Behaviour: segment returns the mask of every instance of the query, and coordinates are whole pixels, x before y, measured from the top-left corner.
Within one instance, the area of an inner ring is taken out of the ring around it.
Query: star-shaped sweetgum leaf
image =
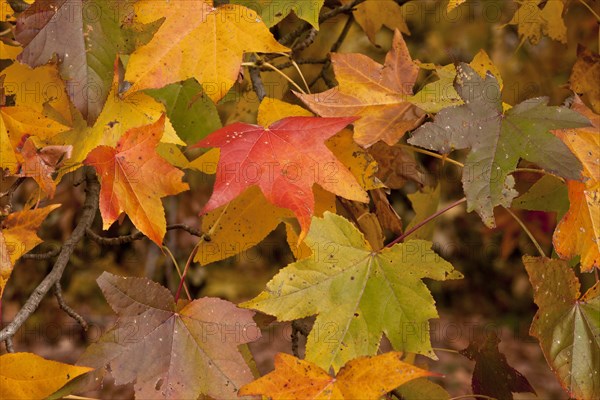
[[[164,131],[165,115],[153,124],[131,129],[122,136],[115,148],[108,146],[99,146],[90,152],[84,163],[95,168],[101,179],[100,208],[104,229],[108,229],[119,217],[124,212],[128,215],[134,225],[149,238],[161,247],[166,230],[166,220],[161,198],[170,195],[174,195],[189,189],[188,184],[182,182],[183,172],[170,164],[159,155],[156,150]]]
[[[235,123],[218,130],[192,147],[220,147],[220,155],[213,194],[201,213],[207,213],[231,201],[251,186],[259,186],[267,200],[278,207],[290,209],[296,216],[302,229],[301,240],[308,231],[315,206],[313,186],[316,182],[325,189],[340,196],[356,201],[369,202],[368,196],[351,173],[333,154],[327,147],[324,142],[356,119],[350,118],[288,117],[273,123],[267,128],[243,123]]]
[[[355,124],[354,140],[361,146],[368,147],[381,140],[393,146],[408,131],[417,127],[422,119],[424,113],[407,100],[413,93],[413,88],[420,68],[413,62],[400,32],[396,30],[393,41],[392,48],[387,55],[383,66],[363,54],[330,54],[338,86],[322,93],[312,94],[296,94],[313,112],[324,117],[340,117],[357,116],[361,117]]]
[[[467,64],[462,63],[458,68],[455,87],[464,104],[459,106],[445,108],[436,115],[434,122],[426,123],[414,132],[408,143],[447,154],[456,149],[470,149],[464,167],[462,180],[469,211],[476,211],[488,227],[495,227],[493,211],[497,205],[508,207],[517,194],[512,176],[521,158],[534,163],[546,170],[568,179],[581,180],[581,164],[564,143],[552,134],[549,130],[590,126],[589,120],[576,112],[564,107],[547,106],[548,98],[536,98],[525,101],[503,113],[499,82],[490,74],[483,78]]]
[[[202,298],[191,301],[175,301],[168,289],[145,278],[121,277],[105,272],[96,280],[108,302],[119,317],[118,322],[95,343],[88,348],[77,364],[97,368],[100,375],[108,364],[118,385],[135,381],[134,386],[137,399],[198,399],[202,394],[217,399],[231,399],[236,397],[239,388],[253,379],[252,373],[237,347],[260,338],[260,331],[252,319],[253,312],[237,308],[233,303],[216,298]]]

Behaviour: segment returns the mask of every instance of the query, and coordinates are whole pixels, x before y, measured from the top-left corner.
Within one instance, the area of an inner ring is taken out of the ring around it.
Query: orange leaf
[[[292,210],[302,227],[301,241],[308,231],[315,204],[312,188],[315,182],[328,191],[353,200],[367,202],[368,196],[358,183],[350,171],[336,158],[323,142],[354,121],[354,118],[289,117],[271,124],[268,128],[242,123],[235,123],[218,130],[192,147],[220,147],[220,156],[214,190],[212,195],[201,213],[207,213],[235,199],[248,187],[254,185],[259,186],[268,201],[277,206]]]
[[[137,228],[160,247],[166,230],[166,220],[161,198],[170,195],[174,195],[189,189],[187,183],[181,182],[183,172],[169,164],[156,152],[156,148],[163,134],[165,119],[164,115],[153,124],[131,129],[124,134],[115,148],[107,146],[100,146],[91,151],[84,164],[94,166],[101,179],[100,208],[105,230],[111,226],[121,213],[125,212]]]
[[[388,392],[409,381],[417,378],[434,375],[434,374],[401,361],[401,353],[395,352],[390,352],[381,355],[370,357],[360,357],[352,360],[342,367],[335,377],[330,376],[326,371],[314,364],[283,353],[277,354],[275,358],[275,371],[241,388],[238,395],[262,395],[269,396],[274,400],[317,399],[321,400],[332,399],[353,399],[376,400]]]
[[[555,135],[559,137],[579,159],[583,165],[584,183],[573,181],[567,181],[569,191],[570,209],[560,222],[555,231],[553,241],[556,251],[561,258],[568,259],[577,255],[581,255],[581,267],[583,271],[590,271],[595,267],[600,268],[600,127],[600,115],[594,113],[577,98],[572,108],[589,119],[594,126],[584,128],[554,131]]]
[[[52,176],[56,170],[58,165],[65,159],[71,158],[72,145],[62,146],[55,145],[53,146],[46,146],[42,148],[37,147],[33,138],[28,138],[23,145],[21,152],[23,159],[20,176],[32,177],[38,184],[43,192],[47,194],[49,198],[53,198],[56,190],[56,183]]]
[[[407,97],[413,94],[412,90],[420,68],[413,62],[400,32],[396,29],[392,48],[386,56],[385,64],[381,65],[363,54],[331,54],[332,63],[339,86],[322,93],[309,95],[296,93],[316,114],[327,117],[358,116],[362,118],[355,123],[355,141],[366,148],[381,140],[393,146],[407,131],[414,129],[421,123],[423,113],[415,106],[407,101]]]

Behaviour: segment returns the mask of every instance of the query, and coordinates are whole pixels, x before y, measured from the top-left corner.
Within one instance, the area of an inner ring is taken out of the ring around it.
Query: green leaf
[[[59,61],[60,74],[65,81],[69,82],[69,95],[77,108],[90,124],[94,122],[100,113],[110,90],[113,76],[113,66],[117,53],[127,51],[130,46],[127,42],[131,39],[120,28],[122,22],[118,17],[125,4],[124,0],[77,0],[73,1],[61,0],[38,0],[17,18],[16,39],[25,47],[18,60],[33,67],[44,65],[56,55]]]
[[[495,227],[493,209],[499,205],[508,207],[518,193],[514,188],[514,177],[510,175],[516,169],[520,158],[528,160],[551,172],[569,179],[580,180],[582,165],[562,141],[550,133],[549,130],[589,126],[590,122],[578,113],[563,107],[548,107],[546,98],[536,98],[525,101],[504,113],[497,79],[489,74],[484,79],[468,65],[463,63],[459,66],[455,87],[465,105],[446,108],[437,114],[434,122],[425,124],[415,132],[409,143],[446,154],[456,149],[471,149],[466,161],[462,179],[467,201],[468,211],[476,211],[488,227]]]
[[[216,107],[212,100],[203,94],[201,85],[194,79],[189,79],[183,82],[172,84],[160,89],[152,89],[145,91],[156,100],[164,104],[169,118],[178,136],[184,140],[187,144],[193,144],[205,137],[212,132],[222,127]]]
[[[409,199],[413,208],[415,215],[405,230],[407,232],[436,212],[440,203],[441,189],[441,185],[438,184],[435,188],[427,186],[421,190],[407,196]],[[412,233],[409,237],[412,239],[432,240],[436,225],[435,223],[429,223]]]
[[[565,183],[555,177],[549,175],[545,175],[532,185],[528,191],[514,200],[512,207],[516,208],[535,211],[556,212],[558,220],[562,219],[562,216],[568,211],[569,207],[568,189]]]
[[[269,27],[274,26],[286,17],[292,12],[301,19],[311,24],[314,28],[319,29],[319,16],[324,0],[234,0],[230,0],[229,3],[241,5],[249,8],[255,11],[260,15],[264,22]]]
[[[326,211],[323,218],[314,218],[305,243],[313,250],[312,256],[289,265],[277,274],[267,285],[267,289],[254,299],[243,304],[244,307],[254,308],[286,321],[317,315],[314,326],[307,340],[306,359],[327,370],[332,366],[336,370],[355,357],[376,354],[383,332],[396,350],[422,354],[434,358],[429,336],[429,319],[438,318],[434,300],[422,279],[427,278],[438,280],[457,279],[463,276],[431,250],[432,242],[416,240],[374,252],[363,236],[348,220]]]
[[[530,334],[538,339],[547,361],[561,382],[562,386],[569,391],[571,397],[582,399],[600,399],[600,284],[596,283],[584,296],[580,297],[580,284],[575,274],[565,261],[525,256],[523,260],[534,290],[534,300],[539,309],[535,316],[530,329]]]
[[[404,384],[395,390],[402,396],[402,400],[449,400],[451,395],[441,386],[425,378],[419,378]]]

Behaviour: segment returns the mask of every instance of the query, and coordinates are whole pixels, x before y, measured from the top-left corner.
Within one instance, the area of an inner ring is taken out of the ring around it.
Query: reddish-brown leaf
[[[203,394],[216,399],[235,399],[239,387],[251,381],[253,376],[242,355],[238,350],[238,346],[260,338],[260,331],[252,319],[254,312],[237,308],[234,304],[217,298],[203,298],[188,302],[175,302],[169,290],[145,278],[120,277],[105,272],[98,279],[98,283],[110,305],[119,316],[116,325],[103,335],[98,342],[90,346],[80,360],[79,364],[99,368],[109,365],[116,383],[120,385],[135,381],[134,386],[137,399],[196,399]]]

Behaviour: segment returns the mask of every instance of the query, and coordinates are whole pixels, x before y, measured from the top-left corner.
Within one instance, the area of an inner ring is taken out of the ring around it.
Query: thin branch
[[[294,356],[298,358],[300,357],[299,350],[299,336],[301,333],[301,331],[296,322],[297,321],[293,321],[291,325],[292,327],[291,340],[292,352]]]
[[[583,0],[579,0],[579,2],[585,6],[596,18],[599,23],[600,21],[600,17],[587,3]]]
[[[546,255],[538,241],[535,238],[532,233],[527,227],[524,223],[513,211],[506,207],[504,207],[507,212],[514,218],[525,232],[533,243],[542,257],[546,257]]]
[[[451,204],[431,215],[422,221],[388,244],[384,247],[391,247],[396,244],[402,242],[405,238],[409,236],[413,233],[432,220],[443,214],[453,208],[467,201],[466,197],[465,197]]]
[[[54,285],[54,294],[56,298],[60,308],[68,315],[81,325],[84,331],[88,330],[89,326],[86,320],[66,303],[62,293],[62,288],[59,280]]]
[[[314,27],[311,27],[308,32],[306,36],[302,41],[298,42],[293,46],[292,51],[297,54],[304,50],[314,43],[316,36],[318,32]]]
[[[6,349],[8,353],[13,353],[15,352],[14,345],[12,338],[13,337],[8,337],[7,339],[6,337],[5,343]]]
[[[42,281],[33,292],[10,324],[0,331],[0,341],[5,341],[13,336],[38,307],[41,301],[58,280],[59,281],[78,243],[82,240],[85,235],[86,229],[90,227],[98,209],[98,197],[100,186],[93,169],[87,167],[85,172],[86,174],[86,196],[81,215],[77,224],[70,238],[65,241],[51,271]]]
[[[29,253],[25,254],[20,258],[25,259],[42,260],[46,260],[57,256],[60,252],[62,248],[62,246],[60,246],[48,251],[45,253]]]
[[[88,228],[85,233],[88,238],[101,245],[110,246],[116,246],[133,242],[137,240],[140,240],[146,237],[146,235],[139,231],[132,234],[115,237],[110,238],[104,237],[96,233],[90,228]],[[184,224],[174,224],[166,226],[167,231],[174,230],[184,230],[192,235],[200,237],[202,236],[202,232],[197,229]]]
[[[478,398],[490,400],[497,400],[496,398],[484,395],[472,394],[468,395],[463,395],[451,398],[451,399],[448,400],[456,400],[468,398]]]
[[[319,18],[319,24],[320,24],[340,14],[350,12],[357,6],[367,0],[355,0],[350,3],[335,8],[329,11],[322,13]],[[288,46],[292,44],[295,40],[301,36],[312,27],[308,22],[302,21],[302,23],[295,29],[283,37],[278,41],[282,44]]]
[[[404,148],[408,149],[408,150],[427,155],[450,163],[456,165],[460,167],[464,167],[464,164],[460,162],[450,158],[445,155],[440,155],[440,154],[423,149],[413,146],[399,143],[398,146]]]
[[[249,66],[249,73],[253,89],[257,96],[260,103],[267,96],[266,92],[260,73],[260,68],[253,66]],[[255,64],[257,59],[255,54],[250,57],[251,62]]]

